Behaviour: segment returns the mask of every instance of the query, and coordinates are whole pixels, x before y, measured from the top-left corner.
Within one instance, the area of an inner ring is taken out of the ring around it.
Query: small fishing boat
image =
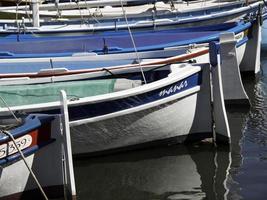
[[[52,4],[48,4],[38,5],[39,14],[40,18],[72,18],[77,19],[94,17],[96,18],[107,19],[112,17],[115,18],[119,18],[123,17],[124,13],[121,7],[123,3],[124,5],[132,1],[122,1],[99,1],[72,3]],[[178,13],[177,10],[179,11],[186,10],[195,12],[200,11],[200,12],[204,9],[211,11],[225,7],[230,7],[239,3],[219,2],[212,0],[214,1],[209,1],[204,4],[201,2],[193,3],[189,5],[180,2],[166,3],[160,1],[153,4],[146,4],[135,6],[130,6],[124,7],[125,11],[129,17],[144,17],[151,16],[153,12],[159,15],[169,14],[174,13]],[[25,6],[17,7],[6,7],[0,8],[0,14],[3,14],[10,19],[13,19],[32,16],[33,10],[29,7]],[[115,5],[120,7],[111,7]],[[37,2],[37,0],[34,2],[33,0],[31,3]],[[242,2],[244,6],[245,2]]]
[[[0,34],[3,38],[13,34],[17,37],[17,34],[33,34],[39,37],[55,35],[81,35],[99,32],[103,31],[126,30],[130,27],[134,31],[140,29],[158,29],[178,27],[189,27],[209,25],[223,23],[229,21],[233,21],[244,17],[245,16],[254,15],[258,12],[259,8],[262,4],[261,2],[257,2],[247,6],[235,5],[237,7],[230,6],[226,8],[222,7],[218,10],[210,11],[211,10],[194,11],[186,13],[182,11],[176,14],[167,14],[158,16],[150,17],[138,17],[132,18],[128,17],[128,23],[126,23],[124,18],[120,19],[113,19],[97,20],[97,23],[93,20],[86,21],[86,23],[79,21],[71,21],[51,22],[46,25],[44,24],[40,27],[30,27],[22,23],[26,23],[27,22],[19,22],[23,24],[20,27],[14,27],[15,21],[10,25],[6,25],[7,22],[5,21],[1,30],[0,28]]]
[[[243,44],[246,44],[247,32],[252,26],[254,19],[250,21],[244,22],[244,21],[221,24],[216,25],[186,28],[180,28],[161,30],[140,31],[132,33],[135,44],[127,31],[111,32],[104,32],[96,35],[76,36],[35,37],[31,35],[10,36],[5,38],[0,39],[1,44],[0,49],[0,58],[13,58],[42,57],[71,56],[76,53],[87,52],[94,53],[98,55],[105,54],[128,53],[137,51],[142,52],[158,50],[163,50],[168,48],[193,44],[200,44],[219,40],[219,34],[223,32],[233,32],[237,35],[237,39]]]
[[[39,9],[42,10],[46,10],[48,11],[60,9],[61,10],[65,10],[83,8],[94,8],[108,6],[121,6],[121,4],[126,6],[129,5],[138,5],[136,4],[142,5],[150,3],[155,3],[155,0],[104,0],[94,0],[80,1],[80,0],[77,2],[69,0],[64,1],[60,0],[58,1],[52,0],[48,1],[44,0],[38,0],[36,1],[40,4]],[[20,3],[17,9],[20,10],[29,10],[31,9],[29,5],[30,4],[34,2],[34,0],[22,0]],[[0,8],[0,10],[12,10],[17,8],[14,6],[10,6],[8,7],[4,7]],[[17,3],[16,0],[4,0],[2,1],[10,2]],[[22,3],[26,3],[28,5],[20,5]]]
[[[207,26],[185,29],[177,29],[169,30],[137,32],[133,34],[136,47],[135,49],[130,37],[126,32],[104,33],[94,36],[88,37],[77,37],[74,41],[73,37],[64,37],[60,40],[56,39],[59,37],[39,38],[25,37],[18,42],[3,42],[0,46],[3,50],[0,56],[0,70],[1,78],[16,77],[33,77],[31,73],[36,73],[42,70],[48,71],[50,68],[50,72],[59,68],[67,70],[97,69],[103,69],[113,65],[129,65],[133,63],[145,62],[148,59],[155,59],[188,54],[187,60],[194,59],[198,62],[209,62],[209,57],[206,50],[206,55],[190,56],[190,52],[195,52],[203,48],[207,47],[207,42],[214,41],[219,41],[220,33],[233,32],[235,43],[232,49],[227,50],[226,54],[236,48],[235,56],[237,60],[236,66],[240,66],[240,71],[252,71],[258,74],[259,70],[258,62],[260,57],[259,53],[261,36],[261,19],[259,15],[256,19],[250,22],[228,23],[216,26],[216,27]],[[221,60],[226,60],[230,58],[226,56]],[[253,59],[249,56],[254,53]],[[52,40],[54,45],[49,45]],[[14,41],[14,38],[9,39]],[[43,45],[44,48],[39,48]]]
[[[190,45],[167,48],[160,50],[149,51],[139,52],[108,54],[99,55],[95,53],[76,53],[71,56],[55,57],[33,58],[22,58],[0,59],[0,77],[2,81],[5,78],[17,78],[22,77],[37,78],[39,73],[40,77],[45,77],[45,74],[53,76],[59,75],[64,73],[70,75],[71,72],[76,73],[88,72],[97,70],[112,69],[111,65],[112,66],[118,66],[131,67],[134,63],[136,67],[140,63],[142,66],[145,63],[171,57],[177,57],[177,62],[180,61],[192,60],[198,59],[199,56],[203,56],[208,53],[207,49],[209,44],[202,44],[198,45],[196,44],[194,45]]]
[[[144,77],[141,72],[129,74],[123,78],[115,77],[108,79],[102,79],[99,75],[97,80],[93,80],[55,83],[13,86],[6,86],[0,87],[4,90],[1,94],[9,106],[9,109],[19,114],[31,112],[53,113],[55,114],[59,112],[59,103],[55,95],[60,90],[66,90],[68,95],[68,110],[72,136],[74,154],[92,153],[108,151],[137,146],[150,145],[159,141],[180,141],[200,140],[208,137],[212,137],[212,118],[210,84],[210,65],[206,64],[195,66],[188,64],[178,64],[167,64],[159,65],[155,68],[144,72]],[[217,95],[215,106],[218,109],[216,113],[225,119],[223,101],[217,99],[223,94],[219,89],[214,89],[213,94]],[[218,123],[223,123],[222,128],[218,130],[219,135],[217,139],[222,141],[229,142],[229,130],[224,123],[228,120],[223,120]],[[0,113],[1,117],[1,121],[7,121],[9,114],[5,108],[1,108]],[[217,79],[215,75],[213,79],[215,88]],[[162,119],[167,119],[163,123]],[[123,75],[127,75],[124,71]]]
[[[30,114],[23,118],[17,118],[5,124],[1,123],[0,142],[0,199],[27,199],[32,198],[39,199],[58,198],[67,197],[66,194],[73,198],[76,195],[74,182],[72,160],[72,156],[66,155],[71,152],[65,151],[66,149],[71,150],[70,142],[65,140],[69,127],[61,124],[60,115]],[[63,165],[63,156],[65,160]],[[71,191],[67,190],[72,187]],[[71,180],[73,182],[65,182]],[[62,148],[64,145],[64,151]]]

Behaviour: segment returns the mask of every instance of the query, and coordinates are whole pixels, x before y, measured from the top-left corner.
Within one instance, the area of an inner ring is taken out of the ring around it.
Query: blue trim
[[[15,138],[19,137],[28,133],[33,130],[37,129],[42,126],[50,122],[55,119],[55,116],[50,115],[36,114],[30,114],[25,120],[24,124],[16,128],[9,131],[13,136]],[[0,135],[0,144],[10,141],[10,138],[6,135],[2,133]]]
[[[209,52],[210,64],[214,67],[216,67],[218,64],[218,60],[217,56],[219,52],[219,43],[213,41],[209,43]]]
[[[245,36],[242,40],[238,41],[236,45],[237,48],[243,45],[249,41],[247,40],[249,40],[247,36]]]

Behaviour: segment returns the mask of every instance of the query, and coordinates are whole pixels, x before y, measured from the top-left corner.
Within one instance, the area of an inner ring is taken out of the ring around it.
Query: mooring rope
[[[24,162],[30,173],[34,179],[38,186],[42,194],[46,200],[48,200],[48,198],[40,184],[34,173],[29,166],[22,151],[21,151],[17,145],[15,140],[12,134],[8,131],[6,130],[1,131],[8,136],[9,137],[10,137],[15,146],[22,158]],[[4,103],[8,109],[9,111],[18,123],[22,123],[21,122],[16,116],[12,110],[10,108],[4,99],[0,96],[0,98]]]
[[[76,0],[75,2],[77,5],[79,12],[81,20],[81,24],[84,23],[84,20],[81,9],[79,2],[79,0]]]
[[[10,108],[4,99],[0,96],[0,98],[7,108],[12,115],[18,123],[22,122],[17,118],[15,114]]]
[[[141,73],[143,77],[145,84],[147,84],[147,83],[144,72],[142,67],[140,58],[138,53],[137,50],[135,42],[130,28],[127,17],[126,12],[123,6],[122,0],[120,0],[121,6],[123,13],[127,26],[130,37],[135,51],[136,57],[138,61],[138,63],[140,67]]]
[[[22,1],[23,0],[17,0],[16,3],[16,14],[15,18],[17,27],[19,26],[18,23],[18,8]],[[26,2],[27,4],[27,1]]]

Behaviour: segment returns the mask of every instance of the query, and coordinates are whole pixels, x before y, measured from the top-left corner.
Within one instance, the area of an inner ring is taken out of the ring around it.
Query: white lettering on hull
[[[176,93],[176,92],[181,90],[182,89],[187,87],[188,85],[187,80],[186,80],[184,81],[183,81],[179,84],[172,86],[168,89],[163,89],[165,90],[160,91],[159,96],[163,97],[162,96],[173,94],[171,93]]]

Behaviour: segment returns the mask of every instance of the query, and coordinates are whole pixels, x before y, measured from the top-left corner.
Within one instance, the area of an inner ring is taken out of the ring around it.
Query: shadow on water
[[[130,200],[167,199],[220,199],[228,192],[225,183],[228,175],[227,172],[230,162],[230,156],[228,148],[223,148],[217,149],[211,144],[203,144],[199,145],[175,145],[170,147],[150,149],[118,154],[116,155],[97,158],[92,158],[88,160],[75,160],[75,173],[78,191],[78,199],[121,200],[132,199]]]
[[[237,112],[233,109],[228,112],[231,130],[233,134],[231,147],[226,146],[216,147],[212,144],[206,143],[187,145],[177,145],[166,147],[135,151],[108,156],[92,158],[85,160],[75,160],[75,172],[78,195],[78,199],[111,200],[153,200],[196,199],[218,200],[227,199],[237,195],[228,191],[233,187],[238,188],[232,178],[232,174],[236,174],[241,166],[242,160],[239,143],[242,136],[243,125],[247,116],[247,112]]]

